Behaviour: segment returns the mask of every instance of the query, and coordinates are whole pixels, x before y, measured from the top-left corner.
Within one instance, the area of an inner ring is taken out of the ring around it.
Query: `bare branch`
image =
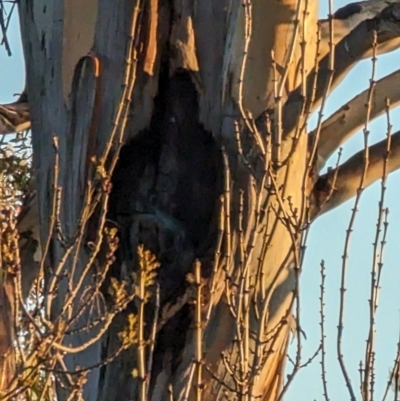
[[[334,45],[336,45],[353,30],[364,21],[375,17],[386,7],[391,3],[399,3],[399,0],[388,0],[384,1],[380,0],[370,0],[347,4],[343,7],[339,8],[333,15],[332,21],[333,25],[333,39]],[[319,59],[321,59],[329,53],[330,49],[329,43],[330,39],[329,19],[324,19],[319,21],[321,34],[321,41],[319,47]],[[400,38],[395,38],[395,39],[387,41],[378,46],[377,51],[378,54],[383,54],[388,53],[400,47]],[[366,58],[371,56],[371,53],[367,53],[361,58]]]
[[[313,205],[311,212],[312,219],[335,208],[355,196],[360,182],[360,175],[362,174],[364,166],[364,149],[354,155],[344,163],[336,169],[332,169],[325,174],[319,177],[313,191],[312,197]],[[383,173],[387,149],[387,139],[385,139],[369,147],[369,164],[363,187],[366,188],[381,178]],[[400,168],[400,130],[391,136],[391,148],[389,156],[387,160],[387,172],[388,174]]]
[[[7,134],[17,132],[21,132],[29,129],[30,125],[29,106],[26,92],[24,91],[16,102],[10,103],[11,104],[0,105],[0,134]]]
[[[338,148],[355,134],[365,122],[366,107],[368,99],[369,88],[355,97],[335,112],[326,120],[322,124],[318,146],[318,170],[322,169],[329,158]],[[371,106],[370,120],[372,120],[381,115],[385,112],[386,103],[386,99],[390,99],[391,108],[400,105],[400,92],[397,87],[400,81],[400,70],[398,70],[376,82],[373,100]],[[310,135],[310,141],[315,135],[315,129]]]
[[[400,3],[394,3],[385,8],[382,12],[373,19],[365,20],[360,24],[335,47],[335,68],[331,90],[338,86],[352,68],[363,58],[370,53],[374,42],[374,31],[377,35],[376,41],[377,47],[377,55],[384,44],[392,40],[400,37]],[[327,80],[329,79],[330,73],[329,64],[330,58],[328,53],[319,63],[318,67],[311,72],[307,78],[307,93],[313,93],[313,88],[315,84],[315,74],[318,73],[313,104],[309,105],[310,99],[304,99],[301,86],[291,93],[284,107],[283,114],[283,131],[286,135],[290,134],[297,124],[304,110],[314,111],[321,103],[323,98]],[[305,108],[304,103],[308,103]]]

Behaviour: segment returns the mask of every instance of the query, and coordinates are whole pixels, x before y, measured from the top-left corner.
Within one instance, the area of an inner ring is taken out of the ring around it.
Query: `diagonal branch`
[[[336,11],[332,17],[332,23],[333,27],[332,31],[334,44],[336,45],[362,22],[375,17],[386,7],[391,3],[399,3],[399,0],[368,0],[359,2],[347,4]],[[324,19],[319,21],[321,36],[321,41],[319,47],[319,59],[322,59],[330,50],[330,28],[329,19]],[[388,53],[400,47],[400,38],[395,38],[380,45],[377,49],[377,54],[383,54]],[[362,57],[364,58],[371,57],[373,53],[369,52]]]
[[[360,178],[363,172],[364,166],[364,149],[354,155],[336,169],[332,169],[325,174],[319,177],[314,187],[312,195],[311,220],[316,218],[316,217],[333,209],[355,196],[360,184]],[[387,139],[370,146],[369,151],[368,168],[364,183],[364,189],[383,177],[384,162],[387,159],[386,171],[388,174],[400,168],[400,130],[391,136],[391,144],[389,156],[387,158]]]
[[[333,79],[330,89],[331,91],[338,86],[352,68],[367,54],[371,51],[374,41],[376,32],[377,53],[381,49],[383,44],[400,37],[400,3],[394,3],[387,7],[373,19],[365,20],[361,23],[335,47],[335,69],[333,75]],[[319,63],[318,68],[313,70],[307,78],[307,94],[315,93],[312,105],[310,104],[311,98],[305,99],[302,95],[303,90],[301,86],[291,93],[285,105],[283,112],[283,130],[286,135],[290,134],[297,124],[301,115],[308,109],[312,112],[320,105],[325,94],[327,82],[331,74],[330,67],[330,57],[328,53]],[[317,72],[317,78],[315,83],[315,75]]]
[[[322,169],[329,158],[338,148],[355,134],[365,122],[366,110],[369,90],[367,89],[355,97],[339,109],[323,122],[320,133],[318,145],[318,171]],[[386,99],[390,99],[390,107],[397,107],[400,103],[400,93],[399,89],[400,77],[400,69],[376,82],[370,115],[370,121],[384,113],[386,105]],[[316,134],[315,129],[310,135],[310,141]]]

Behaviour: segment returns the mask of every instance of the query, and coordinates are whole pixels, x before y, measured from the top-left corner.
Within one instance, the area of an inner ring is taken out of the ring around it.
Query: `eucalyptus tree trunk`
[[[371,147],[367,166],[363,150],[337,169],[319,177],[319,172],[330,155],[366,120],[357,121],[359,103],[367,94],[360,95],[314,132],[307,132],[307,118],[360,59],[397,48],[400,29],[398,5],[374,0],[317,24],[317,2],[286,0],[281,2],[260,0],[248,1],[183,0],[155,1],[52,0],[36,2],[21,0],[19,9],[27,69],[27,89],[32,127],[33,156],[43,263],[22,263],[22,281],[27,289],[40,266],[45,278],[45,315],[54,336],[47,352],[54,357],[59,401],[75,394],[93,400],[277,400],[282,393],[287,346],[291,330],[300,334],[300,325],[292,315],[297,298],[302,256],[300,251],[303,232],[317,216],[355,195],[358,190],[381,178],[386,142]],[[372,105],[369,119],[384,112],[383,92],[377,91],[377,102]],[[143,265],[151,264],[141,245],[157,258],[155,280]],[[388,173],[400,167],[397,157],[387,159]],[[392,135],[392,155],[400,149],[399,134]],[[341,116],[343,125],[330,134],[330,128]],[[394,105],[400,100],[400,94],[388,93]],[[379,86],[391,89],[384,79]],[[301,362],[297,357],[293,374]]]

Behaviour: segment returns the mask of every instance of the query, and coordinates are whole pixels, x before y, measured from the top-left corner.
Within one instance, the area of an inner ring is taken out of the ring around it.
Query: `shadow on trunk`
[[[158,282],[160,286],[160,320],[168,308],[181,303],[165,323],[157,336],[153,362],[152,377],[156,378],[161,371],[166,369],[172,374],[179,361],[179,355],[183,347],[192,318],[193,307],[186,301],[181,300],[189,285],[185,276],[192,271],[195,260],[201,261],[202,277],[206,279],[211,275],[214,253],[213,247],[217,236],[217,215],[223,170],[220,152],[214,139],[198,122],[198,111],[197,92],[188,73],[180,72],[170,78],[165,70],[160,76],[159,91],[156,100],[150,129],[142,132],[122,148],[118,164],[113,176],[113,188],[110,198],[109,218],[119,228],[120,244],[117,261],[110,274],[119,278],[134,271],[137,265],[136,254],[138,245],[142,244],[154,254],[161,265],[158,271]],[[107,400],[135,397],[135,390],[132,386],[132,377],[130,373],[135,368],[135,356],[128,350],[114,362],[103,369],[103,385],[110,391],[109,387],[122,374],[126,376],[123,396],[120,392],[112,398],[108,391]],[[109,353],[113,351],[110,342],[117,344],[117,334],[123,324],[124,318],[120,315],[105,342]],[[150,331],[154,304],[148,309],[146,330]],[[122,364],[124,369],[115,369]]]

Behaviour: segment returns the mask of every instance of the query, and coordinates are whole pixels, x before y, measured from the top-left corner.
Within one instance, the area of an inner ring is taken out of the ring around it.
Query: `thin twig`
[[[370,80],[370,84],[365,125],[364,130],[364,164],[359,186],[355,199],[354,205],[348,227],[346,233],[343,256],[342,257],[342,269],[340,291],[339,320],[338,324],[337,347],[337,354],[340,367],[350,395],[351,401],[355,401],[356,399],[349,375],[346,368],[342,351],[342,342],[344,326],[344,320],[345,290],[345,283],[351,234],[352,233],[358,207],[364,187],[364,183],[366,178],[369,162],[369,154],[368,139],[369,133],[368,126],[370,114],[374,87],[375,83],[374,79],[375,75],[376,57],[376,40],[377,36],[375,31],[373,44],[374,54],[372,61],[372,76]],[[363,391],[364,397],[367,392]]]
[[[324,313],[325,307],[324,297],[325,291],[325,278],[326,278],[324,261],[321,261],[321,273],[320,296],[320,321],[321,343],[321,369],[324,397],[325,401],[329,401],[328,388],[327,384],[326,365],[326,354],[325,337],[326,339],[325,330],[325,311]]]

